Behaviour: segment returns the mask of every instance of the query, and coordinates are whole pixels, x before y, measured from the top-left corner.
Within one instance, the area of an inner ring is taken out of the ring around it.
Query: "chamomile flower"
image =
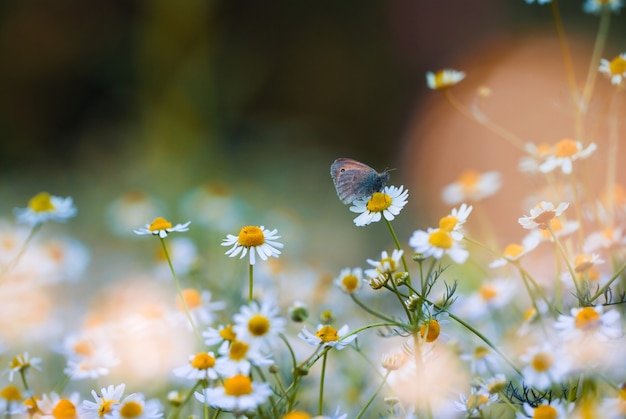
[[[140,235],[149,235],[147,234],[157,235],[161,238],[167,237],[169,233],[176,232],[184,232],[189,230],[189,225],[191,221],[173,226],[171,222],[161,217],[157,217],[150,224],[146,224],[146,228],[134,229],[135,234]]]
[[[370,286],[375,289],[382,287],[389,279],[395,276],[405,274],[400,270],[401,264],[401,259],[403,254],[403,250],[394,249],[390,257],[386,251],[381,252],[381,259],[378,261],[370,259],[367,259],[367,263],[374,268],[365,270],[364,273],[369,279]]]
[[[286,320],[279,316],[280,310],[276,305],[266,302],[260,303],[253,302],[248,305],[240,307],[240,312],[233,316],[234,325],[233,329],[238,339],[251,344],[262,349],[267,349],[271,347],[280,334],[284,332],[285,328]]]
[[[626,237],[624,237],[623,232],[621,228],[606,228],[606,229],[589,234],[585,240],[583,246],[583,251],[586,253],[592,253],[601,249],[609,249],[623,245],[626,241]]]
[[[444,187],[442,194],[442,198],[445,203],[452,205],[467,201],[479,201],[496,193],[501,188],[501,177],[499,173],[494,171],[481,173],[474,170],[467,170],[461,174],[456,181]]]
[[[500,309],[508,305],[518,292],[518,288],[511,280],[504,278],[492,279],[481,284],[479,288],[465,299],[461,301],[461,305],[460,309],[463,314],[471,318],[478,318],[493,313],[494,310]]]
[[[27,406],[23,402],[23,397],[21,392],[17,386],[10,384],[0,389],[0,411],[6,416],[16,417],[20,419],[30,417],[27,416],[28,410]]]
[[[356,226],[365,226],[371,223],[380,221],[383,217],[389,221],[393,220],[407,203],[408,194],[408,190],[405,190],[403,186],[398,187],[392,186],[387,186],[380,192],[375,192],[372,196],[356,200],[352,202],[352,206],[349,208],[351,212],[361,214],[353,220]]]
[[[259,348],[253,346],[246,342],[235,340],[227,344],[223,344],[218,350],[219,356],[216,360],[215,370],[222,376],[230,376],[236,374],[240,374],[249,375],[252,366],[266,366],[273,365],[274,361],[265,354],[260,351]]]
[[[349,268],[342,269],[338,277],[334,279],[334,284],[340,289],[346,293],[350,294],[360,289],[363,283],[363,270],[359,267],[353,269]]]
[[[191,316],[195,323],[197,322],[201,324],[212,324],[216,318],[215,311],[223,310],[226,306],[226,303],[221,301],[212,301],[212,293],[207,290],[200,291],[194,288],[187,288],[180,291]],[[185,317],[184,313],[185,309],[179,296],[176,300],[180,312],[179,312],[181,320]]]
[[[31,358],[28,352],[24,352],[24,353],[16,356],[10,361],[8,370],[9,376],[9,381],[13,381],[14,375],[18,373],[22,374],[26,374],[31,367],[41,371],[40,365],[42,361],[42,358],[33,357]]]
[[[80,396],[78,392],[74,392],[67,398],[61,398],[56,392],[51,392],[49,395],[44,393],[40,400],[37,400],[37,407],[41,414],[40,419],[55,419],[59,418],[68,419],[76,419],[80,418]]]
[[[480,389],[472,388],[469,396],[465,396],[465,394],[460,394],[460,401],[455,401],[455,408],[459,411],[468,413],[468,417],[473,417],[473,415],[481,416],[480,412],[484,409],[496,402],[498,398],[497,394],[492,394],[485,392]]]
[[[72,380],[94,379],[109,374],[111,368],[119,364],[120,360],[114,356],[111,350],[105,347],[89,348],[89,353],[78,355],[74,355],[68,358],[67,365],[63,372]]]
[[[529,253],[537,247],[540,242],[536,239],[531,237],[531,238],[522,242],[522,244],[512,243],[508,244],[504,249],[502,258],[496,260],[488,265],[493,268],[503,266],[508,263],[516,263],[524,256]]]
[[[177,367],[173,370],[174,375],[178,377],[194,380],[214,380],[218,378],[217,372],[214,368],[216,362],[216,358],[213,352],[199,352],[194,355],[189,355],[189,361],[184,365]]]
[[[560,383],[569,371],[569,363],[566,357],[559,351],[547,344],[530,348],[519,358],[524,364],[522,371],[524,382],[528,385],[541,390],[548,390],[552,384]]]
[[[33,227],[49,220],[63,222],[75,216],[77,211],[73,204],[73,199],[69,197],[64,198],[51,195],[46,192],[41,192],[30,199],[27,208],[17,208],[13,211],[17,218],[18,223],[22,223],[27,224]]]
[[[546,143],[534,144],[536,143],[526,143],[524,147],[528,155],[521,158],[517,168],[522,172],[531,173],[536,173],[539,171],[539,167],[551,153],[552,147]]]
[[[601,13],[603,9],[608,7],[613,13],[618,13],[623,6],[623,0],[586,0],[583,6],[583,9],[586,13],[597,14]]]
[[[574,161],[587,158],[597,149],[597,145],[595,143],[591,143],[585,147],[583,147],[582,143],[568,138],[565,138],[558,142],[553,148],[551,153],[539,167],[539,171],[543,173],[548,173],[558,168],[565,174],[570,174],[572,171]]]
[[[568,207],[570,203],[562,202],[556,208],[552,202],[542,201],[530,210],[530,215],[521,217],[517,220],[524,229],[533,229],[538,228],[543,230],[548,229],[548,224],[552,219],[561,215]]]
[[[241,254],[240,259],[245,257],[249,250],[249,255],[250,265],[254,265],[256,261],[255,255],[257,254],[264,261],[271,257],[278,257],[281,253],[279,249],[283,247],[284,244],[274,241],[282,236],[277,235],[277,228],[271,231],[262,226],[245,226],[240,231],[238,236],[228,234],[226,239],[222,240],[221,246],[233,246],[225,253],[230,257],[235,257]]]
[[[243,412],[252,411],[262,404],[273,394],[269,383],[265,382],[259,383],[252,381],[251,377],[245,374],[237,374],[224,379],[223,384],[219,386],[205,389],[201,392],[195,392],[195,397],[199,401],[215,408],[233,412],[236,416],[240,416]]]
[[[534,407],[527,402],[523,404],[523,412],[517,412],[516,419],[539,418],[564,419],[568,418],[574,407],[574,403],[571,403],[566,407],[562,404],[560,400],[554,400],[550,401],[544,400],[539,406]]]
[[[145,400],[145,396],[140,393],[135,393],[128,396],[121,401],[118,406],[114,409],[109,417],[112,419],[158,419],[163,418],[163,408],[160,402],[156,399]]]
[[[605,399],[602,404],[602,411],[607,419],[618,419],[626,417],[626,384],[622,383],[617,390],[617,396]]]
[[[456,85],[464,79],[466,74],[464,72],[458,71],[451,69],[444,69],[438,71],[435,73],[431,72],[427,72],[426,75],[427,84],[430,89],[434,90],[447,88]]]
[[[207,328],[207,330],[202,333],[206,345],[210,346],[223,343],[231,342],[236,339],[236,334],[233,329],[233,325],[220,325],[217,329],[212,327]]]
[[[305,326],[298,334],[297,336],[304,341],[314,346],[333,347],[340,350],[347,346],[357,338],[357,334],[350,335],[344,338],[348,334],[349,330],[348,326],[346,324],[338,330],[330,325],[325,325],[319,324],[315,334],[311,333]]]
[[[414,249],[416,253],[420,254],[424,257],[433,257],[438,260],[447,254],[454,262],[461,264],[465,262],[469,255],[468,251],[462,247],[454,237],[454,232],[439,228],[439,229],[430,228],[426,231],[420,230],[414,231],[409,240],[409,245]]]
[[[486,346],[479,345],[475,347],[473,352],[465,353],[460,356],[461,360],[469,361],[470,365],[470,371],[473,375],[486,376],[491,376],[496,371],[501,371],[501,366],[498,358],[494,351]]]
[[[100,394],[93,390],[91,392],[94,401],[87,400],[83,400],[82,407],[83,415],[85,419],[100,419],[105,416],[111,414],[113,411],[119,404],[123,397],[125,388],[125,384],[121,384],[116,386],[112,385],[101,389]]]
[[[560,331],[560,335],[567,340],[575,340],[587,337],[600,341],[605,341],[620,338],[623,334],[622,327],[620,321],[620,313],[616,310],[611,310],[604,312],[603,306],[587,306],[589,307],[575,308],[571,308],[571,316],[564,315],[560,315],[554,325],[555,328]]]
[[[600,65],[598,71],[606,76],[610,79],[612,84],[617,86],[622,85],[623,81],[626,77],[626,53],[622,53],[610,60],[604,59],[600,59]]]

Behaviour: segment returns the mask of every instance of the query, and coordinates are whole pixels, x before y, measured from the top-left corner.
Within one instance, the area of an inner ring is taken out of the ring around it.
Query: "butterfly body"
[[[339,158],[332,163],[330,173],[332,178],[339,198],[345,204],[349,204],[356,200],[369,196],[376,192],[380,192],[383,188],[389,179],[389,173],[385,171],[381,173],[365,164],[349,158]]]

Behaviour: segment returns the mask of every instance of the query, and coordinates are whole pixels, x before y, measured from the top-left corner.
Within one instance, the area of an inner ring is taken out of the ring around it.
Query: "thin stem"
[[[551,223],[547,223],[548,229],[555,243],[565,262],[573,282],[578,298],[582,297],[578,284],[576,280],[576,274],[574,269],[571,264],[568,256],[564,248],[561,243],[550,224]]]
[[[252,302],[253,300],[253,287],[254,283],[253,276],[253,266],[255,265],[250,264],[249,267],[249,302]]]
[[[184,309],[185,313],[197,339],[198,339],[199,343],[203,343],[201,336],[194,322],[182,292],[182,289],[180,283],[173,266],[164,238],[159,237],[162,245],[163,250],[176,286],[178,296]]]
[[[34,236],[39,230],[43,224],[37,224],[32,227],[30,232],[26,239],[20,248],[17,254],[14,259],[7,264],[0,272],[0,285],[2,283],[11,270],[15,268],[26,251],[30,242]]]
[[[591,297],[589,301],[590,303],[594,301],[607,291],[606,290],[611,286],[611,285],[621,274],[626,268],[626,263],[624,263],[615,273],[613,277],[602,287]]]
[[[387,371],[383,379],[380,384],[364,406],[358,414],[355,419],[360,419],[369,407],[385,384],[388,377],[391,371],[392,370],[387,370]]]
[[[359,300],[358,300],[354,294],[355,293],[350,293],[350,296],[354,302],[367,312],[379,318],[388,322],[394,322],[394,319],[382,313],[377,311],[366,305]]]
[[[607,189],[608,197],[607,208],[610,216],[609,225],[614,226],[615,204],[615,189],[617,173],[617,168],[619,137],[618,130],[619,126],[618,93],[616,89],[613,94],[610,102],[608,114],[609,116],[609,128],[607,156]]]
[[[611,12],[609,4],[605,4],[602,10],[598,32],[596,38],[592,55],[590,62],[586,81],[584,86],[581,104],[582,111],[585,112],[593,93],[596,77],[598,73],[598,66],[608,35],[610,24],[610,18]]]
[[[403,250],[400,244],[396,234],[390,222],[390,221],[383,217],[384,218],[395,244],[397,250],[401,251]],[[408,266],[405,259],[404,252],[401,257],[402,262],[404,270],[408,275],[409,271]],[[407,280],[410,285],[410,275]]]
[[[324,385],[327,357],[327,351],[323,352],[322,368],[320,382],[319,396],[318,409],[318,415],[321,416],[323,411],[323,403]]]

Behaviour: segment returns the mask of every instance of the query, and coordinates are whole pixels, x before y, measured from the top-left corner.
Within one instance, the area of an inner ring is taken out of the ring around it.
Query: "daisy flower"
[[[469,361],[470,365],[470,371],[472,375],[487,376],[492,376],[494,371],[500,371],[501,367],[499,359],[493,350],[485,346],[480,345],[475,347],[473,352],[469,353],[465,353],[460,356],[461,360]]]
[[[454,231],[450,231],[446,228],[440,228],[438,229],[430,228],[426,231],[420,230],[414,231],[409,240],[409,244],[416,252],[426,258],[431,256],[436,259],[440,259],[446,254],[455,262],[460,264],[464,263],[469,255],[469,252],[462,247],[455,238],[455,233],[459,233]]]
[[[233,316],[234,325],[233,329],[236,334],[238,340],[251,344],[262,349],[266,349],[270,347],[278,337],[285,329],[286,320],[279,316],[280,308],[267,302],[260,303],[253,302],[248,305],[240,307],[240,312]]]
[[[370,286],[375,289],[382,287],[389,279],[396,275],[405,274],[398,269],[401,265],[401,259],[403,254],[403,250],[394,249],[391,256],[391,258],[385,250],[381,254],[381,259],[377,261],[371,259],[367,259],[367,263],[374,267],[374,268],[365,270],[364,274],[369,278]]]
[[[555,209],[554,203],[542,201],[530,210],[530,216],[524,216],[518,219],[519,224],[526,229],[533,229],[538,228],[543,230],[548,229],[548,222],[554,218],[560,216],[568,207],[570,203],[564,202],[560,203]]]
[[[607,398],[603,401],[602,406],[602,411],[607,419],[618,419],[622,418],[626,416],[626,384],[622,383],[619,387],[617,392],[617,396],[612,398]]]
[[[273,394],[269,383],[264,382],[260,383],[253,382],[249,375],[237,374],[223,380],[223,385],[212,388],[205,389],[201,392],[195,392],[195,397],[199,401],[215,408],[233,412],[237,416],[244,412],[250,411],[255,409],[262,404]]]
[[[623,6],[623,0],[586,0],[583,6],[583,10],[587,13],[595,14],[599,14],[606,7],[610,8],[612,12],[618,13]]]
[[[205,344],[209,346],[227,342],[233,342],[236,338],[236,334],[233,329],[233,325],[220,325],[217,329],[210,327],[201,334],[205,340]]]
[[[501,177],[499,173],[494,171],[481,173],[474,170],[469,170],[462,173],[456,181],[444,187],[442,194],[442,198],[445,203],[453,205],[466,201],[479,201],[496,193],[501,188]]]
[[[277,235],[277,228],[271,231],[262,226],[245,226],[240,231],[238,236],[228,234],[226,239],[221,242],[222,246],[233,246],[225,253],[230,257],[234,257],[242,253],[240,258],[244,258],[249,251],[250,266],[255,264],[255,253],[264,261],[271,257],[278,257],[281,253],[278,249],[282,248],[284,244],[274,241],[282,236]]]
[[[363,281],[363,273],[362,268],[359,267],[351,269],[349,268],[342,269],[338,277],[334,279],[334,284],[340,289],[344,292],[350,294],[356,291],[361,288]]]
[[[113,410],[109,416],[112,419],[159,419],[163,417],[163,408],[160,402],[156,399],[145,400],[145,396],[140,393],[135,393],[128,396],[121,401],[117,407]]]
[[[157,235],[161,238],[167,237],[169,233],[174,232],[184,232],[189,230],[189,225],[191,221],[173,226],[171,222],[162,217],[158,217],[153,220],[151,224],[146,224],[146,228],[134,229],[135,234],[140,235],[149,235],[147,234]]]
[[[108,387],[102,388],[99,395],[95,390],[90,391],[95,401],[85,400],[82,403],[82,408],[84,419],[100,419],[104,416],[112,413],[114,408],[118,406],[123,396],[125,388],[125,384],[121,384],[116,386],[110,384]]]
[[[546,229],[541,229],[541,228],[530,231],[524,239],[525,242],[537,241],[538,243],[547,242],[554,242],[554,235],[558,238],[569,235],[577,231],[580,225],[578,221],[572,221],[566,220],[561,217],[555,217],[546,222]]]
[[[193,288],[182,289],[181,293],[191,316],[195,322],[203,324],[212,324],[216,318],[215,311],[223,310],[226,306],[226,303],[221,301],[211,301],[212,295],[210,291],[206,290],[201,292]],[[176,300],[182,319],[185,309],[179,296]]]
[[[571,139],[566,138],[558,142],[554,147],[543,163],[539,166],[539,170],[543,173],[548,173],[558,168],[565,174],[569,174],[572,172],[573,162],[579,159],[584,159],[588,157],[597,149],[597,145],[594,143],[590,143],[587,147],[583,147],[582,143]]]
[[[594,267],[595,265],[604,263],[604,260],[600,259],[600,255],[595,253],[590,255],[588,254],[580,254],[576,256],[574,263],[574,268],[575,272],[579,273],[583,273],[588,271]]]
[[[623,81],[626,76],[626,53],[621,53],[610,61],[606,59],[601,59],[600,61],[599,72],[609,77],[613,85],[621,85]]]
[[[72,393],[69,398],[61,398],[56,392],[51,392],[49,395],[44,393],[40,400],[37,400],[37,407],[41,414],[40,419],[52,419],[61,418],[68,419],[80,417],[80,396],[78,392]]]
[[[109,227],[116,235],[123,236],[129,235],[137,225],[143,224],[146,219],[151,219],[157,214],[165,212],[165,204],[157,199],[140,190],[135,189],[126,191],[120,196],[110,203],[106,212],[106,220]]]
[[[552,148],[550,144],[544,143],[537,144],[531,143],[526,143],[524,147],[528,155],[521,158],[517,168],[522,172],[531,173],[536,173],[539,171],[539,167],[551,153]]]
[[[6,416],[21,418],[27,418],[28,408],[24,402],[23,404],[23,397],[19,388],[11,384],[0,389],[0,411]]]
[[[569,371],[569,363],[564,355],[550,346],[545,344],[540,346],[529,348],[527,352],[519,358],[524,364],[522,371],[525,383],[540,390],[548,390],[552,384],[560,383]]]
[[[13,381],[15,373],[26,374],[31,367],[41,371],[40,365],[43,359],[35,357],[31,358],[28,352],[24,352],[24,353],[16,356],[10,361],[8,373],[9,373],[9,381]]]
[[[497,394],[491,394],[478,389],[472,388],[469,396],[465,396],[465,394],[460,394],[460,401],[455,401],[455,406],[457,410],[468,414],[468,417],[481,416],[480,412],[485,408],[495,403],[498,399]]]
[[[503,278],[483,282],[478,289],[465,299],[460,302],[461,306],[460,310],[466,316],[473,318],[478,318],[487,315],[492,314],[494,310],[502,308],[508,305],[518,292],[517,286],[510,280]]]
[[[530,252],[535,249],[539,245],[539,241],[533,238],[528,239],[523,241],[522,244],[512,243],[507,245],[504,250],[502,258],[496,260],[492,262],[489,266],[493,268],[503,266],[508,263],[515,263],[519,261],[522,257]]]
[[[592,253],[600,249],[610,249],[610,248],[623,245],[626,240],[624,236],[621,228],[609,228],[589,234],[585,240],[583,246],[583,251],[586,253]]]
[[[184,366],[176,367],[172,372],[178,377],[194,380],[208,380],[210,381],[218,379],[218,375],[215,369],[216,358],[213,352],[201,352],[189,356],[189,360]]]
[[[349,330],[348,326],[346,324],[337,331],[332,325],[325,325],[319,324],[315,334],[311,333],[305,326],[298,334],[297,336],[304,341],[314,346],[333,347],[340,350],[347,346],[357,338],[357,334],[350,335],[344,338],[348,334]]]
[[[68,359],[66,368],[64,369],[64,373],[72,380],[95,379],[110,373],[110,369],[120,363],[119,359],[115,357],[109,349],[105,348],[93,349],[93,352],[85,356],[78,356]]]
[[[70,196],[65,198],[53,196],[46,192],[42,192],[31,198],[26,208],[18,208],[14,209],[14,214],[16,215],[18,223],[22,223],[27,224],[33,227],[49,220],[63,222],[75,216],[77,211],[73,204],[73,200]]]
[[[575,404],[571,403],[566,407],[562,404],[560,400],[554,400],[550,402],[544,400],[541,405],[534,407],[527,402],[523,404],[523,412],[517,412],[516,419],[539,418],[566,419],[573,409]]]
[[[408,194],[408,190],[405,190],[403,186],[398,187],[392,186],[387,186],[380,192],[375,192],[372,196],[353,201],[352,206],[348,209],[352,212],[360,214],[353,220],[356,226],[365,226],[371,223],[380,221],[383,217],[389,221],[393,220],[407,203]]]
[[[604,313],[603,306],[588,306],[590,307],[576,308],[571,308],[571,316],[563,315],[559,315],[554,327],[560,331],[561,336],[567,340],[573,340],[588,337],[601,341],[605,341],[618,338],[623,335],[619,312],[615,310],[610,310]]]
[[[264,354],[257,348],[252,346],[249,343],[238,340],[234,340],[228,345],[223,344],[218,350],[219,356],[216,360],[215,370],[222,376],[230,376],[236,374],[240,374],[249,375],[252,366],[266,366],[273,365],[274,361]]]
[[[465,73],[451,69],[445,69],[437,71],[436,73],[431,72],[427,72],[426,75],[427,84],[430,89],[434,90],[447,88],[455,85],[462,81],[465,77]]]

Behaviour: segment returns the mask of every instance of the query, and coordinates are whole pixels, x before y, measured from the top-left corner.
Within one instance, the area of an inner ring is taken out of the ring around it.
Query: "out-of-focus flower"
[[[500,258],[492,262],[489,266],[493,268],[503,266],[507,263],[515,263],[519,261],[523,256],[527,254],[533,250],[538,246],[539,242],[538,240],[531,238],[532,239],[524,240],[522,244],[512,243],[507,245],[504,250],[502,258]]]
[[[80,418],[80,396],[78,392],[74,392],[67,398],[61,398],[56,392],[52,392],[49,394],[43,394],[42,398],[37,401],[37,407],[41,414],[40,419],[55,419],[59,418],[68,419],[76,419]]]
[[[556,208],[551,202],[542,201],[530,210],[530,215],[519,218],[518,221],[525,229],[533,229],[537,228],[542,229],[548,229],[548,224],[554,217],[558,217],[566,210],[570,203],[564,202],[560,203]]]
[[[554,326],[566,340],[574,340],[589,337],[595,340],[604,341],[621,337],[623,333],[620,321],[620,313],[616,310],[610,310],[604,313],[603,306],[589,306],[591,307],[571,308],[571,316],[563,315],[559,316]]]
[[[434,90],[447,88],[453,86],[457,84],[465,78],[465,73],[451,69],[445,69],[435,72],[437,73],[429,72],[426,73],[426,78],[427,84],[429,88]]]
[[[597,14],[601,13],[604,8],[610,8],[611,12],[618,13],[623,6],[623,0],[586,0],[583,6],[583,10],[588,13]]]
[[[309,344],[316,346],[320,345],[326,347],[332,347],[340,350],[346,347],[357,338],[356,334],[351,335],[344,338],[350,330],[346,324],[338,330],[330,325],[323,325],[319,324],[315,334],[311,333],[305,326],[298,334],[298,337]]]
[[[209,290],[204,290],[201,292],[193,288],[186,288],[181,291],[183,297],[186,305],[193,320],[206,325],[211,324],[216,320],[215,311],[223,310],[226,306],[226,303],[221,301],[212,301],[212,294]],[[177,298],[177,304],[182,318],[185,310],[179,296]]]
[[[10,361],[8,370],[9,376],[9,381],[13,381],[14,375],[18,373],[22,374],[26,374],[31,367],[41,371],[40,363],[41,365],[42,360],[41,358],[33,357],[31,358],[28,352],[24,352],[24,353],[16,356]]]
[[[53,196],[46,192],[42,192],[31,198],[26,208],[17,208],[13,211],[19,223],[27,224],[33,227],[49,220],[63,222],[75,216],[77,211],[73,204],[72,197],[61,198],[57,196]]]
[[[519,358],[525,365],[522,370],[523,377],[526,384],[541,390],[547,390],[552,384],[559,383],[569,371],[569,364],[567,359],[561,352],[547,344],[531,348]]]
[[[544,400],[540,405],[534,407],[527,402],[523,404],[523,412],[518,412],[516,416],[517,419],[537,418],[542,418],[565,419],[569,417],[568,414],[574,409],[574,404],[570,403],[567,407],[562,404],[560,400],[551,400],[553,401]]]
[[[584,159],[588,157],[597,149],[597,145],[595,143],[591,143],[584,147],[581,142],[566,138],[558,142],[553,148],[551,152],[546,158],[544,162],[539,167],[539,171],[546,173],[550,172],[559,167],[564,174],[569,174],[572,172],[573,162],[579,159]]]
[[[481,173],[474,170],[469,170],[462,173],[456,181],[444,187],[442,194],[442,198],[445,203],[453,205],[467,201],[472,202],[476,202],[493,195],[501,188],[501,178],[500,173],[494,171]]]
[[[131,233],[135,227],[145,222],[145,220],[154,218],[165,211],[165,205],[155,198],[140,190],[132,190],[125,193],[113,201],[109,206],[107,210],[107,223],[112,231],[116,234],[122,236],[132,235]]]

